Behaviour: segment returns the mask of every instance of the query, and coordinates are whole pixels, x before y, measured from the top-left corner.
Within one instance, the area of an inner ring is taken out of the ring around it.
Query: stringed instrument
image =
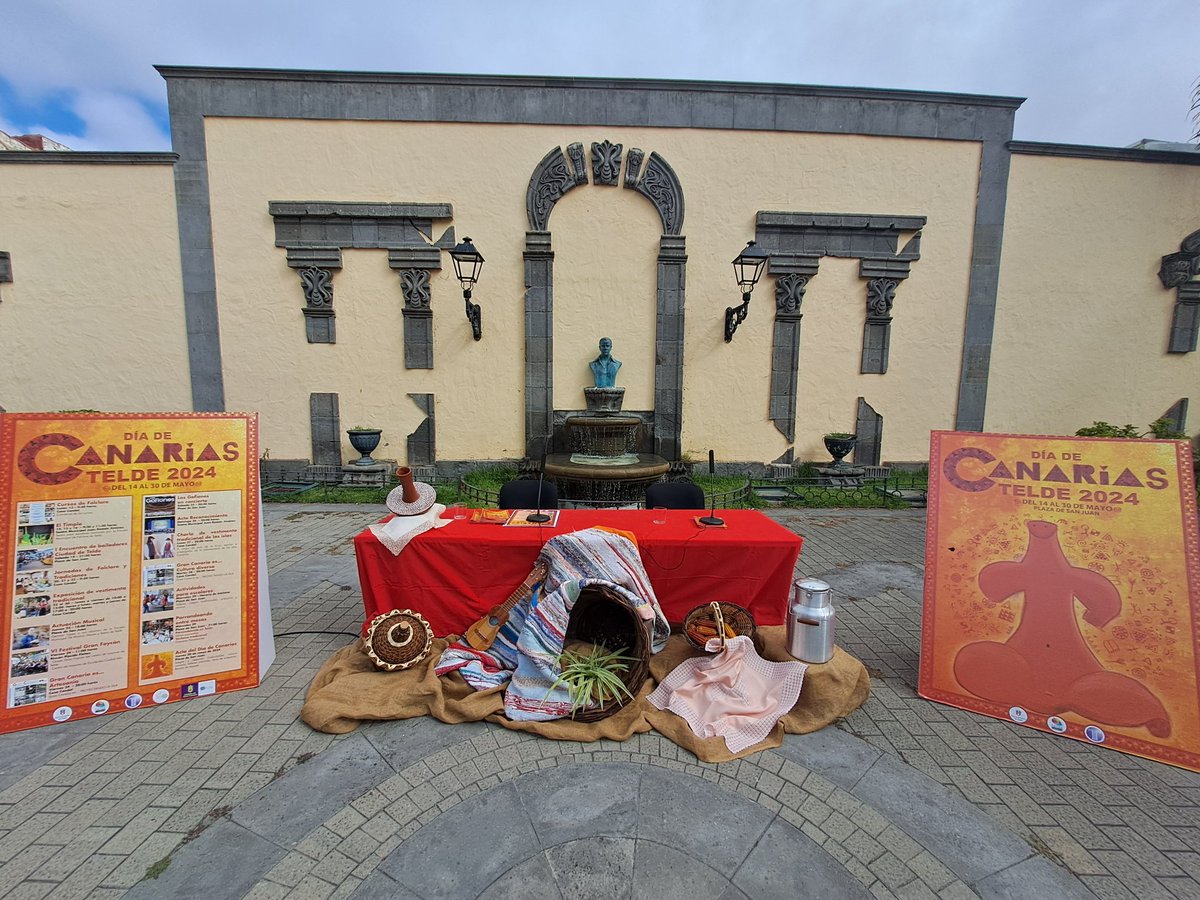
[[[492,646],[500,630],[507,621],[510,613],[516,604],[531,594],[535,585],[544,580],[548,572],[547,564],[539,559],[530,573],[507,600],[493,608],[488,614],[470,626],[462,638],[469,646],[478,651],[486,651]]]

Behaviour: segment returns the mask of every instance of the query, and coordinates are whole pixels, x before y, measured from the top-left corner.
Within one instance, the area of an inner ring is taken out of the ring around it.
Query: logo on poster
[[[153,702],[157,704],[161,704],[165,702],[169,699],[169,691],[160,688],[153,693],[152,698]]]
[[[200,696],[204,696],[211,695],[216,693],[216,683],[215,679],[198,682],[198,692]]]
[[[95,715],[103,715],[109,710],[110,706],[109,701],[104,699],[100,699],[93,702],[91,706],[91,712]]]
[[[1066,732],[1068,725],[1061,717],[1056,716],[1052,716],[1047,719],[1047,724],[1050,729],[1056,733],[1061,734]]]
[[[73,714],[71,707],[67,706],[60,706],[53,711],[52,716],[56,722],[63,722],[69,720]]]
[[[1028,719],[1028,714],[1025,709],[1019,706],[1014,706],[1009,709],[1009,716],[1012,721],[1019,724],[1024,724]]]
[[[124,704],[127,709],[136,709],[142,705],[143,699],[141,695],[137,693],[133,693],[126,697],[124,701]]]
[[[1093,743],[1099,744],[1104,742],[1106,738],[1105,732],[1100,728],[1094,725],[1089,725],[1084,730],[1084,734],[1087,739]]]
[[[226,441],[219,452],[210,442],[199,448],[192,443],[173,440],[173,433],[168,431],[154,432],[128,431],[123,434],[124,443],[89,446],[75,435],[61,432],[46,433],[28,441],[17,454],[17,468],[27,480],[40,485],[61,485],[87,474],[93,484],[99,481],[145,481],[163,477],[160,469],[141,468],[125,472],[87,472],[82,467],[119,466],[182,463],[234,462],[242,456],[238,441]],[[39,460],[39,454],[49,448],[59,448],[71,452],[74,463],[58,469],[46,470]],[[174,479],[182,476],[179,471],[168,469],[166,477]]]
[[[182,699],[189,699],[199,696],[198,685],[197,683],[187,683],[180,686],[180,695]]]
[[[1153,490],[1163,490],[1170,486],[1166,470],[1159,467],[1147,468],[1140,479],[1131,469],[1125,468],[1115,476],[1105,467],[1082,463],[1082,453],[1076,452],[1031,451],[1030,460],[999,460],[995,455],[981,448],[967,446],[954,450],[945,457],[941,470],[948,483],[959,490],[971,493],[984,492],[1002,482],[1046,482],[1062,484],[1091,485],[1131,488],[1148,487]],[[968,460],[974,460],[982,466],[995,465],[978,477],[967,477],[963,463]],[[1057,496],[1057,488],[1042,487],[1041,495],[1045,497]],[[1006,494],[1012,485],[1002,484],[1002,489]],[[1063,461],[1062,465],[1047,462],[1056,459]]]

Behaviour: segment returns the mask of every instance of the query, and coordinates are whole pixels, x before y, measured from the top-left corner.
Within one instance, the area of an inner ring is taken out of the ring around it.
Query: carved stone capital
[[[412,268],[399,270],[405,315],[430,315],[430,284],[429,273],[427,269]]]
[[[591,146],[592,180],[595,185],[618,185],[623,148],[623,144],[614,144],[606,139],[601,142],[593,142]]]
[[[328,269],[311,265],[297,270],[300,280],[306,304],[306,313],[310,310],[332,315],[333,299],[332,272]]]
[[[776,305],[776,317],[800,320],[802,316],[800,311],[809,279],[808,275],[792,274],[785,274],[776,279],[775,295]]]
[[[869,319],[875,319],[890,320],[898,280],[886,278],[877,278],[869,281],[867,289],[867,313]]]
[[[1200,274],[1200,255],[1177,252],[1162,257],[1159,273],[1160,280],[1166,288],[1179,287],[1192,279],[1196,274]]]

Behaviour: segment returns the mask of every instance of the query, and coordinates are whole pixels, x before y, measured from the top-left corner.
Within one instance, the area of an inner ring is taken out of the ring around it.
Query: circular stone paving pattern
[[[410,896],[533,900],[567,898],[790,898],[809,896],[870,898],[869,892],[824,850],[801,831],[758,804],[700,778],[648,765],[562,765],[522,776],[461,803],[431,821],[379,863],[376,871],[352,896],[356,898]]]

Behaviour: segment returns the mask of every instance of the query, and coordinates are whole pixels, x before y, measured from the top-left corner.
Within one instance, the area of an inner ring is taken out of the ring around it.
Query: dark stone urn
[[[361,458],[351,461],[351,465],[362,466],[376,465],[376,461],[369,455],[379,446],[381,438],[381,429],[371,429],[353,429],[346,431],[352,447],[361,454]]]
[[[849,468],[848,464],[844,462],[843,458],[853,451],[857,439],[857,435],[842,433],[825,434],[823,440],[825,447],[832,456],[832,468]]]

